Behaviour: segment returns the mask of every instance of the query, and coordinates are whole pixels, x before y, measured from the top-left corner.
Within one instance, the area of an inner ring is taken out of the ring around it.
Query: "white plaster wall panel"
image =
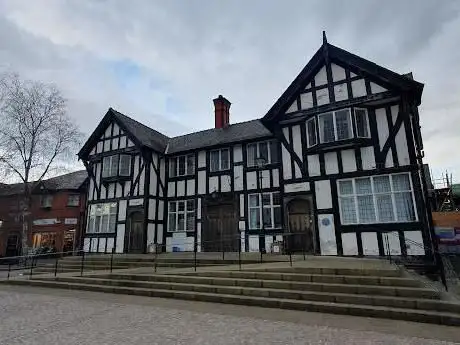
[[[150,171],[150,173],[149,180],[150,178],[149,184],[150,194],[156,196],[157,194],[157,174],[152,164]]]
[[[177,195],[178,197],[182,197],[185,196],[185,180],[179,180],[181,181],[177,181]]]
[[[159,202],[158,200],[158,217],[157,217],[159,221],[163,220],[164,216],[164,206],[165,202],[160,200]]]
[[[111,140],[111,144],[112,150],[114,150],[118,149],[118,138],[115,138]]]
[[[104,133],[105,137],[106,138],[111,137],[113,123],[112,123],[108,125]]]
[[[115,187],[116,183],[111,183],[109,184],[108,185],[108,198],[114,198],[115,196]]]
[[[310,191],[310,183],[308,182],[300,182],[298,183],[284,184],[284,192],[286,193],[305,192]]]
[[[155,220],[156,204],[156,200],[154,199],[149,199],[148,210],[148,219],[153,220]]]
[[[199,151],[198,156],[198,168],[201,168],[206,167],[206,151]]]
[[[375,232],[362,232],[361,234],[363,250],[363,255],[368,256],[378,256],[379,254],[379,249],[377,235]]]
[[[163,185],[166,185],[166,180],[165,176],[166,170],[165,159],[160,159],[160,180],[162,181]],[[163,196],[163,193],[161,187],[159,190],[159,196]]]
[[[106,240],[107,253],[111,253],[114,247],[114,238],[110,237]]]
[[[245,221],[239,221],[239,230],[240,230],[244,231],[245,229]]]
[[[140,195],[144,195],[145,177],[146,171],[145,167],[144,167],[141,172],[138,184],[138,194]]]
[[[100,199],[105,199],[106,197],[106,188],[104,184],[101,184],[100,186],[101,196],[100,194]]]
[[[338,163],[337,154],[336,152],[328,152],[324,154],[325,166],[326,175],[327,174],[337,174],[339,171]]]
[[[291,157],[289,153],[283,144],[282,146],[281,144],[282,150],[282,156],[283,172],[283,176],[284,180],[287,180],[292,179],[291,161]]]
[[[115,136],[120,134],[120,130],[119,126],[115,123],[113,123],[113,135]]]
[[[124,195],[125,197],[129,195],[130,193],[131,183],[130,181],[126,181],[124,185]]]
[[[319,160],[319,156],[316,154],[314,155],[309,155],[307,156],[308,166],[309,176],[317,176],[321,175],[320,164]]]
[[[401,255],[401,247],[398,232],[390,232],[392,233],[384,234],[382,235],[383,239],[383,243],[385,255],[389,255],[385,237],[388,237],[388,239],[390,250],[391,255]]]
[[[273,240],[273,236],[271,235],[266,235],[265,238],[265,249],[267,253],[269,253],[271,252]]]
[[[399,166],[409,165],[410,161],[407,141],[405,129],[405,125],[403,122],[395,138],[395,142],[398,159]],[[392,119],[395,124],[399,109],[398,105],[391,107]]]
[[[356,163],[355,151],[350,149],[351,150],[341,150],[342,160],[343,173],[349,172],[353,172],[357,170]]]
[[[107,152],[111,150],[110,145],[111,140],[104,140],[103,144],[103,148],[104,152]]]
[[[327,67],[323,66],[316,75],[314,79],[315,81],[315,86],[319,86],[327,84],[327,75],[326,68]]]
[[[241,236],[240,240],[240,244],[241,252],[245,252],[246,251],[245,240],[245,231],[241,231],[243,232],[240,232],[240,236]]]
[[[166,251],[169,252],[173,252],[175,248],[180,251],[185,251],[185,249],[187,242],[187,237],[185,232],[174,232],[176,233],[172,233],[172,237],[167,237],[166,240]]]
[[[98,238],[92,238],[91,241],[91,245],[90,252],[97,252],[98,250]]]
[[[240,218],[244,218],[245,211],[244,210],[244,204],[245,206],[244,199],[244,194],[240,194],[239,198],[240,202],[239,201],[240,211]]]
[[[210,194],[214,192],[215,191],[219,191],[218,188],[219,187],[218,183],[219,176],[211,176],[209,179],[209,188],[208,193]]]
[[[298,111],[297,103],[296,99],[287,110],[286,112],[287,114]]]
[[[259,250],[259,236],[249,235],[248,238],[249,252],[258,252]]]
[[[358,255],[358,250],[356,233],[344,233],[340,236],[342,237],[342,241],[343,255],[349,256],[354,255]]]
[[[133,183],[135,183],[135,179],[137,178],[139,171],[139,156],[136,155],[134,158],[133,178]],[[136,184],[134,191],[135,194],[137,194],[139,184],[139,180]]]
[[[306,89],[310,89],[311,87],[311,82],[304,88]]]
[[[248,190],[253,189],[257,189],[257,172],[255,171],[250,171],[252,172],[247,172],[247,188]]]
[[[273,187],[279,187],[279,170],[277,169],[273,169],[272,171]]]
[[[296,125],[292,127],[292,133],[293,145],[294,151],[301,160],[303,156],[302,151],[301,132],[300,125]],[[295,173],[295,177],[297,178],[301,178],[302,176],[300,168],[297,162],[294,162]]]
[[[100,163],[95,163],[94,167],[94,171],[96,182],[96,183],[99,187],[101,185],[100,181],[101,173],[101,168],[102,164]]]
[[[96,149],[94,146],[90,152],[90,155],[94,155],[96,151]]]
[[[237,165],[239,166],[234,166],[234,187],[235,191],[239,191],[243,189],[243,166],[241,165]]]
[[[155,224],[148,224],[147,227],[147,248],[151,247],[154,243],[155,237]]]
[[[141,198],[138,198],[134,199],[130,199],[128,203],[129,206],[139,206],[143,205],[143,199]]]
[[[324,88],[316,91],[317,103],[318,106],[329,104],[330,100],[329,97],[329,93],[328,88]]]
[[[331,66],[332,73],[333,79],[334,82],[344,80],[346,79],[346,76],[345,69],[340,66],[337,65],[332,63]]]
[[[377,129],[378,133],[379,145],[380,151],[384,146],[387,140],[389,135],[388,120],[387,122],[386,112],[385,108],[380,108],[375,110],[376,118]],[[385,163],[385,167],[393,167],[393,161],[391,149],[390,149],[387,154]]]
[[[83,248],[84,252],[89,252],[90,248],[91,238],[85,238],[84,241]]]
[[[312,92],[308,92],[300,94],[301,109],[309,109],[313,107],[313,101]]]
[[[394,165],[392,150],[391,148],[390,148],[387,154],[385,161],[385,166],[386,168],[391,167],[395,166]]]
[[[424,244],[422,235],[421,231],[406,231],[404,232],[405,238],[405,242],[407,251],[407,255],[425,255]]]
[[[336,242],[334,222],[334,218],[333,214],[319,214],[318,217],[318,229],[320,240],[320,245],[321,255],[337,255],[337,246]]]
[[[362,166],[363,170],[368,170],[375,169],[376,167],[374,152],[374,148],[371,146],[367,146],[369,147],[362,147],[361,150]]]
[[[221,177],[220,175],[221,182],[220,180],[220,185],[221,189],[220,192],[230,192],[231,190],[231,176],[229,175],[222,175]]]
[[[332,208],[332,204],[331,189],[330,180],[322,180],[320,181],[316,181],[315,184],[316,201],[317,205],[317,209],[325,209]]]
[[[123,192],[122,188],[122,184],[118,183],[116,183],[116,195],[114,195],[118,198],[122,197],[122,192]]]
[[[379,85],[372,82],[370,82],[371,89],[371,93],[374,94],[381,93],[387,91],[387,89]]]
[[[276,235],[276,241],[281,242],[283,241],[283,236],[281,235]]]
[[[92,178],[90,178],[89,181],[88,196],[88,200],[93,200],[93,195],[95,187],[94,188],[94,183]]]
[[[168,197],[173,197],[175,196],[175,192],[176,184],[173,180],[173,182],[168,182]]]
[[[282,130],[284,137],[289,144],[290,142],[289,129],[288,127],[284,127],[283,129],[282,127]]]
[[[127,147],[131,147],[135,145],[134,144],[128,137],[127,143]]]
[[[352,78],[358,76],[356,74],[350,71],[350,77]]]
[[[202,229],[200,221],[198,224],[197,222],[197,240],[196,238],[197,244],[197,251],[200,252],[201,252],[201,235]]]
[[[103,141],[99,141],[97,144],[97,152],[99,153],[103,152]]]
[[[345,83],[337,85],[334,86],[334,90],[335,98],[336,102],[349,99],[348,98],[348,93],[347,84]]]
[[[106,242],[106,238],[101,238],[99,239],[98,250],[96,250],[100,253],[104,253],[105,251]]]
[[[121,149],[126,148],[126,136],[122,136],[118,139],[120,139],[119,148]]]
[[[202,215],[201,217],[202,207],[202,200],[201,198],[197,198],[197,219],[201,219]]]
[[[186,182],[186,184],[187,196],[191,196],[195,195],[195,179],[188,179]]]
[[[206,194],[206,171],[198,171],[198,194]]]
[[[368,95],[367,94],[366,92],[365,81],[364,79],[360,79],[358,80],[352,81],[352,89],[353,97],[356,98],[364,96]]]
[[[242,146],[243,145],[239,144],[233,147],[233,162],[241,162],[243,161]]]
[[[270,188],[270,170],[264,170],[261,172],[262,182],[262,188]]]
[[[163,235],[164,229],[162,224],[157,224],[157,243],[159,244],[163,244]]]
[[[120,200],[118,204],[118,221],[124,221],[126,218],[127,200]]]

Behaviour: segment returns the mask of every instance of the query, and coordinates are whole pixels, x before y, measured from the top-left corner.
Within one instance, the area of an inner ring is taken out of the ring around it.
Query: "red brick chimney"
[[[220,95],[215,99],[213,101],[215,109],[215,128],[225,128],[229,126],[229,111],[231,103],[224,97]]]

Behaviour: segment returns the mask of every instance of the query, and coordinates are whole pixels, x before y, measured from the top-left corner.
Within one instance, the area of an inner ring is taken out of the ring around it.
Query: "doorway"
[[[16,233],[13,233],[8,235],[6,245],[5,256],[8,257],[19,256],[21,251],[21,245],[20,241],[21,239],[20,235]]]
[[[314,241],[315,243],[313,224],[313,219],[311,201],[306,199],[294,199],[288,203],[289,231],[290,234],[288,240],[288,249],[292,252],[304,252],[308,254],[314,254],[315,250]]]
[[[134,212],[129,215],[127,226],[127,231],[125,232],[124,251],[126,253],[144,253],[144,216],[142,212]]]
[[[206,210],[206,221],[204,229],[201,236],[202,247],[202,251],[207,252],[218,252],[222,251],[229,252],[239,250],[239,241],[240,241],[238,228],[236,220],[234,204],[220,204],[216,205],[209,205]]]

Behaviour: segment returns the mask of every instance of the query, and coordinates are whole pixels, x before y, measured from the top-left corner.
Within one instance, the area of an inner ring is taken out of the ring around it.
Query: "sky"
[[[214,127],[212,99],[221,93],[232,102],[230,121],[234,123],[262,117],[302,69],[322,43],[322,30],[326,31],[329,42],[399,73],[413,72],[415,79],[425,84],[420,113],[425,150],[425,162],[430,164],[434,177],[440,177],[445,170],[453,174],[454,180],[460,182],[460,33],[460,0],[436,0],[369,0],[363,1],[283,0],[170,0],[166,1],[140,0],[26,0],[0,0],[0,71],[16,71],[24,78],[56,84],[68,100],[68,110],[86,136],[90,135],[110,106],[169,136],[173,136]]]

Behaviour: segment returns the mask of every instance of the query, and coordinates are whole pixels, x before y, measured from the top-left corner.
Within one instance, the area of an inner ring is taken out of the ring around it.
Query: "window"
[[[120,154],[122,155],[114,155],[103,157],[102,177],[131,176],[131,155]]]
[[[320,136],[320,142],[325,143],[349,139],[353,137],[351,115],[350,109],[343,109],[338,111],[322,114],[318,116]]]
[[[195,154],[186,155],[174,157],[170,158],[170,167],[169,176],[172,177],[189,175],[193,175],[195,172]]]
[[[310,147],[317,145],[317,140],[316,123],[316,119],[315,117],[310,119],[307,122],[307,146]]]
[[[115,233],[116,224],[117,204],[115,203],[102,203],[100,204],[94,204],[90,206],[88,220],[87,233]]]
[[[354,110],[356,129],[356,133],[357,137],[361,137],[366,138],[370,137],[370,133],[368,120],[367,111],[366,109],[359,108],[355,108]]]
[[[257,166],[256,160],[259,156],[265,158],[267,164],[278,163],[278,152],[277,145],[276,141],[266,141],[264,142],[252,143],[247,145],[247,165],[250,167]]]
[[[383,175],[342,180],[338,181],[338,188],[341,220],[343,225],[350,224],[382,223],[393,222],[408,222],[417,220],[414,204],[414,199],[410,176],[406,173],[401,174]]]
[[[261,225],[263,221],[264,229],[281,228],[282,224],[281,212],[280,199],[279,193],[276,192],[272,193],[253,194],[249,195],[249,225],[250,229],[260,229],[263,227]]]
[[[228,170],[230,167],[230,160],[229,149],[223,149],[219,150],[214,150],[210,152],[210,171],[213,172],[217,171]]]
[[[43,208],[48,208],[52,207],[52,203],[53,197],[52,195],[42,195],[40,201],[40,206]]]
[[[69,195],[68,196],[68,200],[67,205],[70,206],[79,206],[80,196],[77,194],[71,195],[73,194]]]
[[[185,200],[183,201],[173,201],[169,202],[168,217],[168,232],[191,231],[195,230],[195,200]]]

